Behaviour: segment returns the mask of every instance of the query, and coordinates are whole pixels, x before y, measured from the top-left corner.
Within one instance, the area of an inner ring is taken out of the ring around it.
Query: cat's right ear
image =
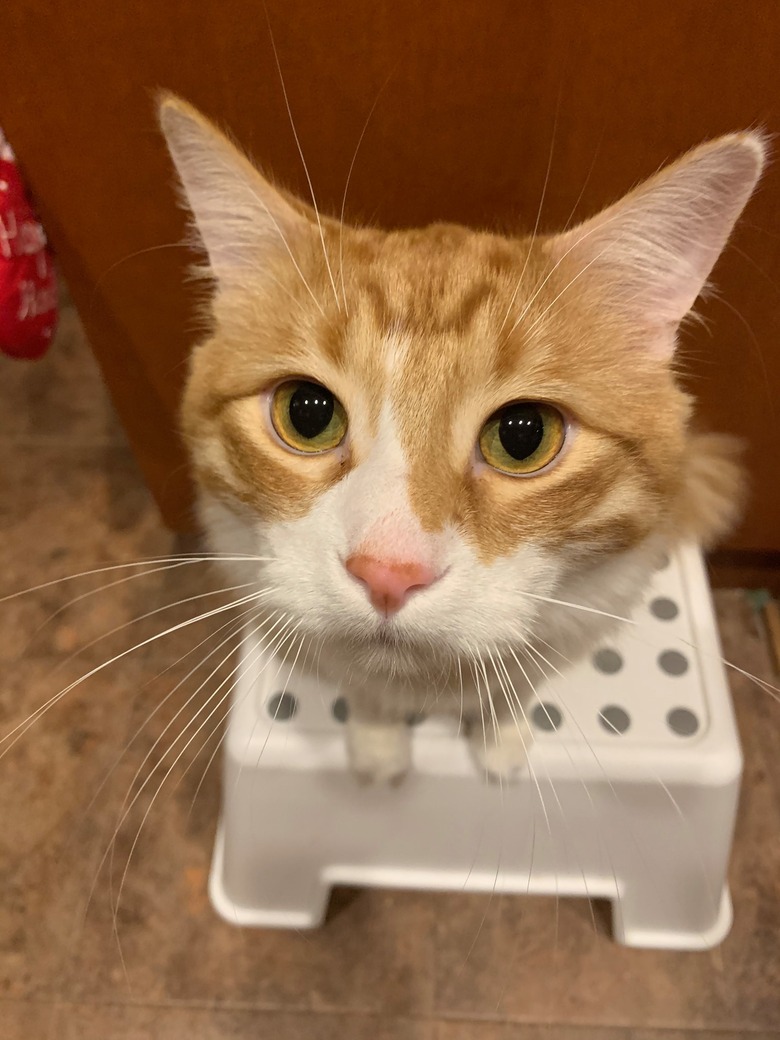
[[[247,270],[261,268],[274,254],[290,254],[298,236],[305,233],[307,223],[238,149],[205,117],[185,101],[171,94],[163,94],[159,100],[158,110],[160,125],[179,177],[186,205],[193,215],[195,227],[206,251],[211,272],[220,285],[243,281]]]
[[[574,270],[572,282],[587,274],[606,305],[629,319],[633,327],[644,332],[642,342],[657,358],[670,358],[676,344],[676,329],[698,298],[761,174],[766,155],[766,140],[760,132],[729,134],[692,150],[610,207],[571,230],[550,238],[548,248],[557,265],[565,260]]]

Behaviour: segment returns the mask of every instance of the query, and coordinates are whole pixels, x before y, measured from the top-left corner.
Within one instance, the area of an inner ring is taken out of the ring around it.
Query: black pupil
[[[531,404],[515,404],[505,409],[501,415],[499,423],[499,440],[509,456],[518,461],[526,460],[536,452],[542,443],[544,435],[544,420],[539,408]]]
[[[306,439],[312,439],[323,433],[331,422],[334,411],[334,397],[328,390],[318,384],[302,382],[291,396],[289,406],[290,421],[297,432]]]

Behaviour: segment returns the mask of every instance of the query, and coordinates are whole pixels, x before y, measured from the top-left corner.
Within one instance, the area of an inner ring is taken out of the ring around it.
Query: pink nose
[[[354,554],[347,559],[345,565],[348,572],[366,586],[369,598],[373,606],[379,613],[390,615],[400,610],[412,592],[430,586],[437,576],[429,566],[415,562],[393,562],[381,560],[362,554]]]

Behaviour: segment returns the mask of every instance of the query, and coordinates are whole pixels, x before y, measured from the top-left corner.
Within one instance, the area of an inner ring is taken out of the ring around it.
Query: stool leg
[[[738,791],[738,775],[719,786],[686,783],[649,786],[638,785],[621,793],[621,820],[616,812],[611,839],[612,857],[620,895],[613,900],[614,937],[625,945],[685,949],[708,949],[718,944],[727,934],[733,919],[727,885],[727,870]]]
[[[247,850],[245,844],[233,850],[222,829],[217,839],[210,883],[210,895],[215,908],[226,921],[240,925],[287,928],[315,928],[322,924],[327,912],[330,890],[321,877],[321,864],[307,861],[306,857],[285,856],[280,858],[274,848],[260,845]],[[258,894],[262,896],[262,905],[258,905]]]
[[[629,946],[672,949],[709,949],[719,944],[728,933],[732,920],[731,903],[727,886],[723,885],[716,893],[707,891],[699,876],[675,879],[674,883],[663,885],[632,881],[618,899],[613,900],[613,928],[615,940]]]

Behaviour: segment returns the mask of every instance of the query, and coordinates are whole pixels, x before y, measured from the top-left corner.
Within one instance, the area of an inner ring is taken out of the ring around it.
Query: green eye
[[[504,407],[494,414],[483,427],[479,439],[479,447],[486,462],[495,469],[508,474],[517,475],[533,474],[548,465],[559,453],[565,440],[565,422],[559,411],[550,405],[536,402],[515,402]]]
[[[274,428],[284,443],[297,451],[308,453],[321,453],[337,447],[343,440],[347,431],[347,419],[345,410],[336,397],[323,385],[303,380],[290,380],[277,387],[271,400],[271,416]]]

